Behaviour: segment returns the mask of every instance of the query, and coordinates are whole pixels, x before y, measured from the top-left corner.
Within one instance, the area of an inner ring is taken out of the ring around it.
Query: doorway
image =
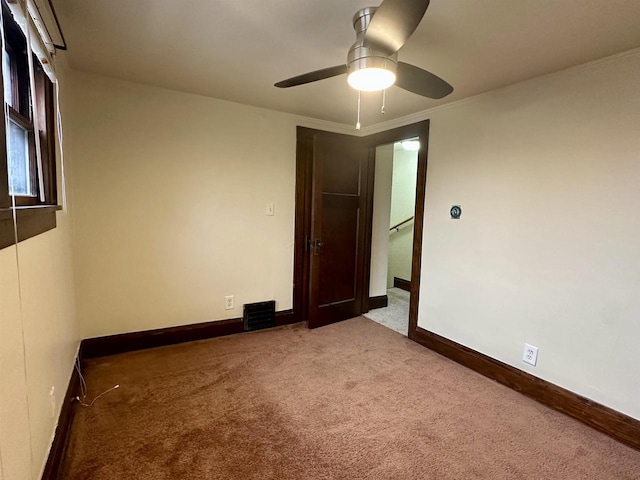
[[[414,338],[417,323],[427,162],[429,120],[364,137],[342,135],[299,127],[296,160],[296,213],[294,259],[294,315],[297,321],[307,321],[309,327],[313,328],[367,313],[376,300],[369,295],[374,199],[374,177],[377,147],[409,138],[417,138],[421,144],[418,153],[410,279],[408,337]],[[340,227],[343,233],[337,233],[336,226]]]
[[[407,335],[408,330],[415,208],[419,142],[418,138],[409,138],[392,144],[377,146],[376,152],[373,211],[370,286],[369,284],[370,310],[364,316],[402,334]]]

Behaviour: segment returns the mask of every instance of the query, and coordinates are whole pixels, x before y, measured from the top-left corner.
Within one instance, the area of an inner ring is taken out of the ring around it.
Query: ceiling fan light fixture
[[[351,47],[347,55],[348,75],[347,80],[350,86],[358,91],[372,92],[384,90],[393,85],[396,79],[397,59],[397,54],[386,55],[364,46],[364,38],[367,29],[378,7],[368,7],[357,11],[353,18],[353,25],[357,35],[356,41]]]
[[[374,68],[373,67],[356,70],[349,74],[347,80],[350,86],[357,90],[369,92],[381,91],[388,88],[394,84],[396,79],[396,76],[394,72],[390,70],[382,68]]]
[[[275,87],[286,88],[334,77],[346,73],[348,77],[348,84],[359,92],[363,91],[367,92],[384,91],[394,84],[404,90],[427,98],[440,99],[452,93],[453,87],[444,80],[430,72],[410,64],[398,61],[398,52],[412,35],[422,20],[431,0],[383,0],[379,7],[366,7],[357,11],[353,18],[353,25],[357,38],[348,51],[346,63],[302,74],[276,83]],[[383,93],[381,113],[385,110],[385,94]],[[361,96],[358,92],[359,106]]]

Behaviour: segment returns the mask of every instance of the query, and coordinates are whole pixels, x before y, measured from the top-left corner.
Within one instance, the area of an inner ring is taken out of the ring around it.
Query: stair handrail
[[[391,227],[390,227],[389,231],[392,232],[394,229],[397,233],[399,231],[400,227],[409,222],[413,220],[414,220],[414,216],[410,216],[412,217],[406,219],[399,223]]]

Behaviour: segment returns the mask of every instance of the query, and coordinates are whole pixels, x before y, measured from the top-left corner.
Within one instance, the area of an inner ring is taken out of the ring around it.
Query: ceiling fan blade
[[[282,88],[287,88],[329,78],[346,73],[347,69],[347,65],[340,65],[336,66],[330,67],[327,68],[310,72],[287,79],[279,82],[275,84],[275,87]]]
[[[364,46],[386,54],[391,55],[400,49],[417,28],[427,9],[430,0],[384,0],[375,12],[367,29],[364,36]]]
[[[398,62],[397,66],[396,79],[395,85],[413,93],[430,98],[439,99],[448,95],[453,92],[453,87],[445,81],[437,76],[429,72],[407,63],[402,62]]]

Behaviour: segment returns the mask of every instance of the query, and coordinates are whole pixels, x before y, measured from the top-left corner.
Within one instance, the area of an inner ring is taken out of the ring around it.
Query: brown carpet
[[[281,328],[113,356],[91,361],[85,372],[92,397],[118,383],[122,387],[100,398],[92,408],[78,408],[62,478],[70,480],[169,479],[514,479],[640,479],[640,453],[446,359],[363,317],[311,331],[301,324]]]

